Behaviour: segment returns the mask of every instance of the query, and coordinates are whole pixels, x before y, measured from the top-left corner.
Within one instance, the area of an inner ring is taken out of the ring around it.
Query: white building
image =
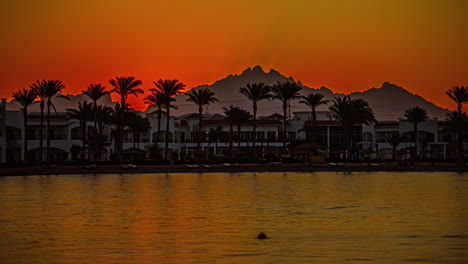
[[[169,156],[181,159],[189,159],[195,155],[228,156],[235,152],[239,155],[247,155],[252,152],[253,126],[251,121],[241,126],[240,134],[238,136],[236,124],[233,128],[234,135],[232,153],[230,149],[228,132],[230,128],[229,124],[222,115],[216,114],[204,116],[201,139],[201,152],[197,151],[198,115],[194,113],[170,118],[169,127],[169,137],[165,139],[166,115],[162,116],[159,141],[157,138],[157,113],[147,113],[147,117],[151,127],[148,131],[141,133],[139,141],[134,143],[133,135],[129,132],[124,138],[124,155],[145,157],[150,146],[158,141],[161,148],[168,139]],[[414,147],[413,138],[414,125],[404,120],[383,121],[370,125],[355,125],[353,129],[353,143],[355,147],[355,159],[364,156],[371,158],[389,159],[392,155],[392,146],[385,141],[385,136],[391,133],[397,133],[405,138],[396,150],[402,152]],[[73,120],[68,113],[51,113],[51,118],[49,160],[56,161],[72,160],[71,149],[73,145],[82,146],[81,135],[82,131],[77,120]],[[23,117],[20,111],[5,111],[5,100],[1,100],[0,109],[0,161],[5,163],[24,160],[23,145],[24,132]],[[453,152],[456,147],[453,134],[443,131],[443,122],[435,120],[428,120],[418,125],[421,154],[426,157],[439,158],[453,157]],[[323,153],[328,158],[343,149],[343,128],[341,122],[334,120],[329,112],[318,110],[317,115],[315,143],[324,149]],[[257,121],[257,132],[256,137],[257,149],[261,155],[270,154],[278,155],[281,151],[283,145],[282,134],[283,125],[281,116],[276,114],[268,117],[259,117]],[[295,152],[291,149],[299,144],[310,142],[310,134],[308,128],[312,123],[311,112],[294,112],[294,119],[288,120],[287,129],[288,134],[287,139],[290,154]],[[29,113],[28,118],[28,160],[40,160],[40,113]],[[87,158],[94,160],[108,160],[114,150],[114,144],[110,144],[97,152],[89,151],[83,154]],[[223,133],[217,140],[209,139],[209,130],[221,127]],[[87,131],[94,129],[93,122],[87,122]],[[43,138],[47,137],[45,119]],[[110,129],[106,129],[106,132],[110,139]]]

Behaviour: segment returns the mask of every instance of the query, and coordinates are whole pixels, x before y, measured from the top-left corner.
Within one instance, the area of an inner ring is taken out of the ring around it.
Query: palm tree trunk
[[[459,132],[457,133],[458,139],[458,162],[459,166],[464,166],[464,156],[463,139],[463,132]]]
[[[311,148],[313,144],[316,143],[315,140],[316,128],[315,130],[316,126],[316,112],[315,107],[312,107],[312,123],[311,140]],[[316,154],[316,148],[314,151],[314,154]]]
[[[49,160],[50,146],[50,136],[51,132],[50,121],[50,109],[51,105],[50,101],[48,101],[47,106],[47,121],[46,138],[46,158],[46,162],[50,161]]]
[[[157,138],[155,143],[159,143],[160,135],[161,120],[162,116],[162,111],[160,106],[158,106],[158,123],[157,134]]]
[[[136,144],[136,148],[139,149],[140,134],[140,132],[137,132],[136,135],[136,140],[135,138]]]
[[[255,102],[254,101],[253,108],[253,142],[254,156],[256,159],[258,155],[257,151],[256,140],[256,124],[257,106]]]
[[[170,114],[170,106],[168,103],[166,106],[167,115],[166,122],[165,140],[164,158],[166,161],[167,159],[168,150],[169,136]]]
[[[241,131],[241,125],[239,124],[237,124],[238,136],[238,151],[240,151],[240,147],[241,137],[240,135]]]
[[[415,138],[415,155],[414,159],[416,159],[419,153],[418,138],[418,131],[417,126],[419,125],[415,122],[414,126]]]
[[[97,122],[97,101],[94,101],[94,130],[95,128],[93,139],[93,147],[96,146],[97,146],[97,137],[98,133]],[[94,156],[94,160],[96,161],[97,157],[96,153]]]
[[[81,123],[82,135],[82,149],[83,153],[85,153],[86,143],[86,121],[83,120]]]
[[[349,159],[351,149],[350,144],[350,135],[349,137],[350,131],[350,126],[351,128],[353,127],[348,124],[343,124],[343,132],[344,140],[345,152],[344,159],[347,160]]]
[[[124,129],[123,131],[124,125],[124,117],[126,106],[125,98],[126,97],[122,96],[121,101],[121,111],[120,116],[119,133],[120,134],[119,137],[117,148],[117,157],[119,161],[121,161],[123,157],[122,158],[123,144],[123,139]]]
[[[201,104],[199,107],[199,121],[197,140],[197,150],[200,151],[201,138],[202,124],[202,112],[203,110]]]
[[[40,140],[39,138],[40,144],[40,153],[39,157],[41,164],[44,160],[44,152],[43,148],[44,142],[43,143],[44,137],[44,104],[42,100],[40,105],[41,111],[40,129]]]
[[[284,103],[283,106],[283,115],[284,113],[283,120],[283,144],[281,156],[283,156],[286,152],[286,136],[287,134],[286,129],[287,125],[286,124],[287,120],[286,116],[287,112],[287,103]]]
[[[94,102],[94,127],[96,132],[95,134],[96,136],[98,128],[97,127],[97,102]]]
[[[229,139],[229,149],[231,154],[231,158],[232,158],[233,144],[233,125],[231,121],[230,124]]]
[[[24,142],[23,146],[24,148],[23,152],[24,158],[24,162],[28,162],[28,158],[27,154],[28,148],[28,142],[27,131],[28,133],[27,124],[27,111],[26,106],[23,110],[23,114],[24,128]]]

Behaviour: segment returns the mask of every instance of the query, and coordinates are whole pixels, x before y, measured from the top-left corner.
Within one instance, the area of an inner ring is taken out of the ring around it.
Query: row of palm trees
[[[455,132],[457,136],[457,140],[458,144],[457,148],[458,156],[457,164],[463,167],[464,163],[464,149],[463,145],[464,137],[468,130],[468,118],[467,114],[463,110],[463,105],[468,102],[468,86],[456,86],[446,91],[446,94],[456,103],[457,107],[457,111],[452,111],[446,114],[446,124],[445,126],[447,130]]]
[[[143,83],[132,76],[128,77],[117,77],[109,81],[112,88],[109,92],[103,84],[90,84],[83,92],[93,103],[79,102],[78,108],[69,110],[70,114],[80,122],[83,143],[82,148],[86,148],[86,145],[98,148],[109,143],[104,134],[104,127],[109,125],[115,128],[110,132],[114,140],[116,153],[120,155],[123,150],[123,140],[125,126],[133,132],[134,142],[138,145],[140,134],[149,128],[149,122],[131,109],[127,102],[129,95],[138,96],[145,93],[140,87]],[[261,83],[249,83],[244,87],[239,88],[239,92],[252,102],[252,114],[241,108],[232,105],[228,108],[223,108],[226,119],[230,125],[230,151],[233,147],[233,125],[237,124],[238,135],[242,124],[252,119],[253,123],[253,130],[252,145],[256,151],[256,136],[258,103],[263,100],[278,100],[282,103],[283,119],[282,139],[283,143],[282,154],[286,154],[287,126],[287,111],[291,101],[297,99],[311,109],[312,116],[311,137],[311,143],[315,143],[316,113],[317,107],[330,103],[320,93],[310,93],[305,96],[299,94],[302,87],[293,82],[278,82],[271,86]],[[57,98],[57,94],[63,91],[65,87],[59,80],[43,80],[32,83],[28,89],[21,89],[13,93],[13,97],[23,106],[24,125],[27,132],[27,121],[28,107],[36,102],[40,102],[41,116],[41,128],[44,128],[44,109],[47,105],[46,159],[50,148],[50,116],[51,108],[55,109],[52,99]],[[329,109],[335,119],[339,120],[343,124],[345,148],[349,156],[352,146],[352,127],[357,124],[368,124],[376,122],[373,112],[368,103],[362,99],[354,99],[348,96],[334,98]],[[176,96],[183,93],[185,85],[177,80],[165,80],[161,79],[153,83],[155,87],[150,89],[150,94],[143,99],[146,104],[157,107],[157,128],[156,143],[160,140],[162,113],[170,117],[170,109],[177,107],[173,104]],[[197,149],[200,150],[203,121],[203,106],[219,101],[215,94],[208,87],[189,90],[187,101],[195,103],[198,107],[199,123],[197,137]],[[457,104],[458,111],[447,114],[447,120],[461,120],[466,119],[466,113],[462,113],[462,105],[468,101],[468,92],[466,87],[455,87],[446,92]],[[405,118],[414,124],[415,136],[418,131],[418,124],[427,119],[427,112],[419,107],[412,107],[405,111]],[[98,105],[98,101],[108,93],[116,93],[120,98],[120,102],[113,108]],[[166,118],[164,158],[168,159],[169,118]],[[40,160],[44,159],[43,142],[43,129],[40,129]],[[94,121],[94,128],[93,133],[86,133],[86,121]],[[416,153],[418,155],[418,137],[415,137]],[[24,140],[24,153],[27,153],[27,140]],[[463,134],[459,121],[456,127]],[[87,138],[92,139],[91,143],[87,143]],[[68,99],[65,95],[58,97]],[[463,140],[461,135],[458,140]]]
[[[44,158],[44,128],[44,109],[47,105],[47,113],[46,120],[47,124],[46,137],[46,149],[48,154],[50,151],[50,137],[51,133],[50,124],[50,120],[51,108],[55,108],[53,100],[65,87],[61,81],[57,80],[44,80],[40,81],[37,81],[29,86],[29,89],[22,88],[12,94],[12,97],[20,103],[23,107],[22,112],[23,114],[25,131],[24,135],[24,139],[27,139],[27,121],[28,107],[35,103],[38,98],[40,105],[40,122],[41,126],[40,133],[40,153],[39,157],[42,162]],[[27,162],[27,151],[28,145],[26,140],[24,140],[24,158]],[[70,100],[65,96],[60,95],[57,97]]]
[[[445,92],[456,104],[456,111],[451,111],[446,114],[445,121],[444,130],[454,132],[457,136],[457,153],[458,159],[457,163],[462,166],[463,162],[464,152],[463,144],[464,138],[463,136],[468,129],[468,116],[462,109],[464,104],[468,103],[468,87],[460,86],[455,86]],[[415,146],[414,151],[411,156],[414,158],[420,155],[418,130],[419,124],[423,122],[429,118],[426,110],[418,106],[407,108],[404,114],[405,119],[414,125],[414,140]],[[395,159],[396,149],[403,139],[401,135],[397,134],[386,135],[386,141],[392,145],[393,159]]]

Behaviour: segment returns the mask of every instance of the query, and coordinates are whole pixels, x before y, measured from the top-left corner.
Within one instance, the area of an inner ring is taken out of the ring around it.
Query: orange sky
[[[468,18],[468,0],[319,0],[254,0],[213,1],[171,0],[40,0],[2,0],[0,10],[0,75],[3,81],[0,97],[10,98],[12,91],[27,86],[36,79],[61,79],[67,87],[66,93],[77,94],[91,82],[108,83],[109,78],[122,75],[133,75],[144,82],[143,88],[151,88],[153,80],[176,78],[187,84],[188,88],[213,82],[232,73],[238,73],[250,66],[260,65],[266,70],[273,68],[311,87],[325,86],[337,92],[362,91],[388,80],[441,106],[455,109],[444,92],[454,85],[468,85]],[[130,99],[132,106],[141,105],[141,99]]]

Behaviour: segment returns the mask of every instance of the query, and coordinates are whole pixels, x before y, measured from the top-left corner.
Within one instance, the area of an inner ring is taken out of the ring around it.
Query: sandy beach
[[[188,165],[137,165],[133,168],[128,166],[114,165],[82,166],[42,166],[32,167],[0,168],[0,176],[17,176],[40,175],[103,174],[128,174],[151,173],[165,173],[210,172],[319,172],[326,171],[347,172],[370,171],[398,171],[402,172],[409,171],[423,171],[427,172],[444,171],[462,172],[466,171],[466,167],[461,168],[452,163],[421,164],[408,166],[388,165],[384,163],[373,163],[369,164],[365,163],[333,164],[319,164],[310,166],[303,164],[292,163],[294,164],[268,164],[270,165],[244,164],[232,165],[222,164],[198,166]]]

